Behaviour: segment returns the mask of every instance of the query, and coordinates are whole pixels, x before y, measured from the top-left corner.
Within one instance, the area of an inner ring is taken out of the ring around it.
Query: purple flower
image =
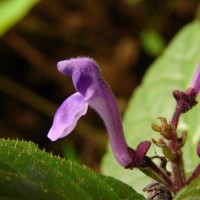
[[[200,157],[200,140],[197,144],[197,150],[196,148],[197,152],[198,157]]]
[[[174,116],[175,118],[171,119],[173,120],[171,121],[175,128],[176,126],[177,128],[178,122],[177,116],[180,116],[181,113],[185,113],[187,112],[197,104],[196,98],[200,90],[200,64],[196,72],[191,84],[187,90],[185,92],[177,90],[173,91],[174,98],[176,99],[177,103],[176,108],[178,112],[178,115]]]
[[[199,65],[193,80],[190,86],[192,88],[195,90],[196,94],[198,94],[200,90],[200,63]]]
[[[124,137],[120,114],[118,108],[116,100],[110,89],[101,77],[99,68],[96,62],[92,58],[76,58],[58,62],[57,67],[59,71],[65,75],[72,76],[73,83],[75,88],[76,88],[77,92],[65,100],[59,108],[56,113],[54,119],[53,124],[47,136],[53,141],[66,136],[74,129],[78,121],[81,116],[86,114],[89,105],[94,110],[99,114],[103,120],[107,129],[112,148],[116,159],[121,165],[125,167],[130,165],[135,160],[140,160],[144,157],[150,146],[150,142],[145,141],[139,144],[137,151],[129,148]]]

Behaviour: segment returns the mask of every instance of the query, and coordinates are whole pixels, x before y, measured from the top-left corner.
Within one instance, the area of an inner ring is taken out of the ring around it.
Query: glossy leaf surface
[[[0,139],[0,199],[48,199],[68,199],[72,200],[81,199],[111,199],[132,199],[143,200],[144,198],[127,185],[113,178],[95,174],[92,170],[73,162],[64,160],[40,150],[36,145],[30,142],[15,141]]]

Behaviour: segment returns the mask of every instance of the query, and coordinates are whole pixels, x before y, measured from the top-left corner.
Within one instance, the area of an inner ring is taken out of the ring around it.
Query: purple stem
[[[173,192],[172,182],[166,173],[162,170],[156,165],[154,163],[149,157],[145,157],[146,162],[148,163],[147,166],[152,169],[155,173],[161,177],[166,184],[168,188],[170,188]]]
[[[197,104],[196,100],[195,99],[197,94],[195,89],[191,88],[189,88],[186,92],[178,91],[174,91],[173,93],[174,97],[176,100],[176,108],[171,120],[171,124],[173,125],[174,129],[170,134],[170,139],[168,142],[168,147],[172,152],[174,155],[174,160],[170,161],[172,166],[172,170],[174,189],[175,193],[181,189],[186,183],[183,161],[182,153],[180,145],[178,141],[177,132],[177,128],[181,114],[185,113],[191,109],[191,108]]]
[[[194,171],[187,181],[186,184],[188,185],[196,178],[200,175],[200,163],[199,163]]]
[[[183,162],[182,152],[179,146],[180,146],[177,139],[177,128],[181,114],[180,110],[178,104],[172,117],[171,123],[173,126],[174,127],[174,131],[171,132],[171,138],[168,143],[168,145],[169,149],[173,152],[174,156],[174,160],[173,161],[169,161],[171,162],[173,179],[174,189],[175,193],[181,188],[185,185],[185,174]]]

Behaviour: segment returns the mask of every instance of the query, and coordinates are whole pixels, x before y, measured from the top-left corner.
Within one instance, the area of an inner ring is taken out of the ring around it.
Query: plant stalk
[[[187,181],[186,185],[187,184],[188,185],[196,178],[200,175],[200,163],[199,163],[194,171]]]
[[[185,173],[184,169],[182,153],[180,146],[180,144],[178,141],[177,132],[177,128],[181,114],[178,105],[177,105],[174,113],[171,120],[171,124],[173,125],[174,129],[175,130],[171,132],[171,138],[168,142],[168,146],[169,148],[172,152],[174,156],[174,160],[170,161],[172,168],[172,174],[173,188],[173,192],[175,193],[179,191],[182,187],[184,187],[186,181],[185,177]]]

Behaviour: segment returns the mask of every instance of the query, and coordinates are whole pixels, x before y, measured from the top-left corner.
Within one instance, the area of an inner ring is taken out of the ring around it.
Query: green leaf
[[[0,139],[0,199],[44,199],[53,200],[57,199],[61,200],[67,199],[71,200],[82,199],[96,199],[94,200],[106,199],[110,200],[117,199],[131,199],[144,200],[143,196],[137,193],[129,186],[113,178],[95,174],[92,170],[73,162],[65,160],[42,151],[34,144],[30,142],[15,141]]]
[[[144,140],[151,140],[151,138],[156,138],[160,135],[156,133],[151,129],[152,122],[156,122],[156,118],[160,116],[166,117],[168,120],[172,116],[175,105],[175,101],[172,96],[172,91],[176,89],[185,91],[189,85],[199,63],[200,59],[200,23],[196,21],[188,25],[181,30],[163,53],[152,65],[147,72],[140,87],[137,88],[132,97],[124,117],[124,129],[127,141],[131,147],[136,148],[138,143]],[[196,144],[200,137],[200,105],[197,104],[191,111],[183,115],[179,124],[179,131],[187,129],[188,131],[188,138],[184,147],[184,158],[186,170],[188,172],[192,171],[196,166],[199,159],[196,154]],[[110,149],[105,156],[102,163],[102,170],[104,174],[112,176],[132,186],[139,192],[151,181],[137,169],[129,170],[125,170],[117,164]],[[160,155],[160,150],[154,145],[152,145],[148,155],[155,155],[155,152]]]
[[[23,18],[36,3],[40,1],[38,0],[1,0],[0,3],[0,37],[14,25]]]
[[[200,177],[198,177],[198,178],[194,180],[191,184],[180,191],[174,198],[174,200],[199,200],[200,198]]]

